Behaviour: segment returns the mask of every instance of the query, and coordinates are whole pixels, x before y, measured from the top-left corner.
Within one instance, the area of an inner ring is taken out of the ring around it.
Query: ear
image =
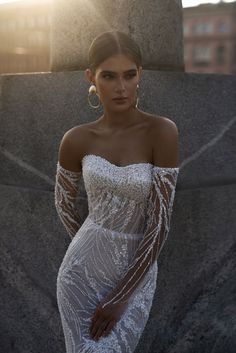
[[[90,69],[89,68],[85,70],[84,74],[85,78],[89,83],[93,83],[94,82],[92,73]]]

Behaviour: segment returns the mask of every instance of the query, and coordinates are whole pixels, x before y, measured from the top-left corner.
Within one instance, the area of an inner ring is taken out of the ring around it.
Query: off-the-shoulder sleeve
[[[137,248],[125,274],[111,293],[102,301],[101,306],[104,307],[111,303],[116,303],[127,302],[130,296],[143,278],[159,255],[169,232],[171,216],[172,212],[179,169],[178,167],[174,168],[161,167],[153,166],[152,173],[152,181],[147,209],[147,221],[144,235]]]
[[[80,227],[82,223],[78,211],[75,207],[75,202],[78,191],[78,182],[81,177],[82,172],[76,172],[68,170],[62,167],[58,160],[57,165],[55,184],[55,188],[54,192],[55,200],[55,206],[60,219],[67,231],[67,232],[71,239],[73,238]]]

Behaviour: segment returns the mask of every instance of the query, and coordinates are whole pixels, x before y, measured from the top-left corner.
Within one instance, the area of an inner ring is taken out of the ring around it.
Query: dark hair
[[[97,36],[92,42],[89,49],[88,56],[88,61],[89,67],[94,76],[97,67],[99,64],[111,56],[118,54],[124,54],[132,58],[135,63],[136,63],[137,67],[141,66],[142,57],[140,49],[138,45],[130,36],[123,32],[116,30],[104,32]]]

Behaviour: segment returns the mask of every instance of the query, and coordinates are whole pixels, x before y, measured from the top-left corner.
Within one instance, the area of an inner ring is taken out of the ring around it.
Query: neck
[[[107,109],[99,120],[102,125],[107,128],[117,130],[121,130],[127,127],[133,123],[135,122],[138,117],[140,112],[138,108],[131,107],[130,108],[124,111],[108,111]]]

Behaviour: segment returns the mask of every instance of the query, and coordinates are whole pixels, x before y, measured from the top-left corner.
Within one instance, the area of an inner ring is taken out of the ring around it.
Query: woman
[[[92,85],[89,91],[89,104],[94,106],[91,102],[91,94],[98,98],[104,109],[103,115],[93,122],[76,126],[65,133],[60,144],[55,187],[55,204],[60,218],[72,240],[68,248],[59,270],[57,281],[57,298],[64,332],[67,353],[90,352],[103,353],[134,352],[148,319],[156,286],[156,279],[158,271],[157,259],[168,234],[178,172],[178,131],[174,122],[167,118],[152,115],[138,109],[138,85],[142,68],[140,49],[133,39],[124,33],[117,31],[109,31],[101,34],[93,40],[89,50],[89,67],[85,72],[86,78]],[[89,213],[83,224],[74,206],[82,173],[88,198]]]

